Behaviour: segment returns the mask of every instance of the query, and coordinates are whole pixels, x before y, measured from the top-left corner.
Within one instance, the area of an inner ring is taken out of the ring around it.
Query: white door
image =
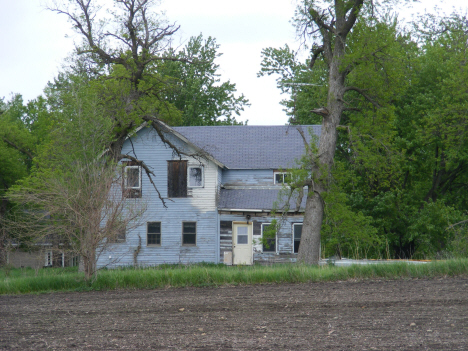
[[[252,224],[239,224],[233,223],[233,265],[253,265],[252,235]]]

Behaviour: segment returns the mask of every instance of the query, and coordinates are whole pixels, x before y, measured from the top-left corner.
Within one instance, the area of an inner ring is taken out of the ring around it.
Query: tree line
[[[309,57],[302,62],[297,52],[286,45],[281,48],[267,48],[262,51],[262,66],[259,76],[276,74],[278,88],[290,96],[282,102],[291,124],[322,124],[319,148],[300,162],[309,172],[296,173],[296,187],[310,186],[302,236],[314,243],[306,244],[302,260],[317,263],[320,238],[324,256],[388,258],[433,258],[467,254],[468,180],[468,85],[468,23],[466,15],[454,13],[447,16],[424,14],[408,24],[400,23],[392,8],[398,1],[383,2],[358,0],[327,2],[305,0],[298,8],[294,23]]]
[[[361,258],[426,258],[466,255],[468,249],[466,220],[468,207],[467,82],[467,17],[456,13],[449,16],[424,15],[410,26],[399,22],[391,7],[403,2],[355,0],[317,1],[304,0],[299,3],[293,23],[308,55],[304,61],[288,46],[263,49],[260,75],[278,75],[278,88],[290,96],[282,102],[290,124],[323,124],[318,145],[305,145],[306,152],[298,170],[292,170],[291,190],[298,191],[308,185],[307,204],[299,257],[304,262],[317,263],[319,254]],[[221,82],[215,60],[220,54],[215,38],[192,37],[182,49],[175,50],[170,43],[179,27],[158,14],[152,0],[118,0],[104,18],[99,4],[92,0],[75,0],[56,4],[49,9],[67,18],[82,39],[61,73],[47,85],[42,96],[25,104],[20,95],[0,100],[0,230],[0,253],[17,233],[7,229],[7,223],[17,223],[33,215],[37,216],[36,226],[22,225],[22,243],[34,239],[35,233],[67,233],[74,251],[89,259],[88,276],[93,274],[96,249],[104,238],[118,237],[121,227],[131,222],[144,211],[144,206],[107,208],[106,196],[95,196],[95,203],[85,196],[97,187],[110,190],[118,163],[125,158],[141,166],[150,181],[153,173],[136,155],[121,155],[124,139],[144,123],[163,137],[164,125],[202,125],[239,124],[236,118],[249,103],[230,81]],[[104,215],[109,227],[99,229]],[[91,233],[101,232],[95,241]],[[122,219],[123,210],[130,215]]]

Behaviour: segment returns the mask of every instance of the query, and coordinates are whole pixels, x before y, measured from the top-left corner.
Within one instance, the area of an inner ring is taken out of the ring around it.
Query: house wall
[[[204,187],[189,189],[187,198],[167,198],[168,176],[168,170],[167,161],[179,159],[172,149],[162,142],[156,132],[149,128],[143,128],[136,136],[132,137],[132,144],[128,139],[124,144],[122,152],[143,160],[154,173],[153,180],[162,197],[165,201],[166,207],[162,203],[144,171],[142,173],[142,198],[127,200],[145,202],[147,206],[147,210],[138,227],[126,233],[126,238],[125,242],[110,245],[100,256],[98,260],[98,267],[111,267],[137,265],[148,266],[166,263],[175,263],[218,262],[219,254],[219,220],[216,206],[220,175],[216,164],[206,159],[197,160],[189,157],[181,157],[187,160],[189,166],[202,164],[204,169]],[[182,246],[182,223],[187,221],[197,222],[196,246]],[[147,222],[161,222],[161,246],[147,246]],[[195,152],[190,147],[171,134],[166,137],[180,149],[186,152]]]
[[[59,251],[44,249],[30,251],[26,251],[21,249],[16,249],[7,253],[7,263],[11,265],[16,268],[28,267],[35,268],[35,269],[40,268],[47,267],[47,263],[51,262],[53,267],[64,267],[73,266],[74,261],[73,259],[75,256]],[[47,259],[47,255],[51,255],[48,261]]]
[[[238,221],[245,222],[247,213],[251,216],[249,221],[253,223],[253,237],[254,243],[253,247],[254,257],[254,261],[275,262],[288,262],[295,261],[297,254],[293,254],[293,223],[303,223],[303,215],[293,215],[283,218],[270,216],[269,214],[252,212],[252,213],[245,212],[236,214],[220,214],[220,261],[223,262],[224,256],[232,252],[232,221]],[[262,223],[270,223],[275,219],[280,222],[280,228],[277,234],[277,252],[262,252],[262,245],[260,241],[262,237],[261,227]]]
[[[242,170],[236,169],[231,170],[223,170],[222,175],[222,184],[225,186],[269,186],[274,185],[274,180],[273,176],[274,174],[272,169],[260,169],[256,170],[246,169]]]

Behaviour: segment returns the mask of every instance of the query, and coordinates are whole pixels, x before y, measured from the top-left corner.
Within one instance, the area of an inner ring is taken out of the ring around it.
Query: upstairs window
[[[168,198],[176,198],[187,197],[187,160],[177,160],[175,161],[168,161]]]
[[[161,245],[161,222],[148,222],[147,225],[147,245]]]
[[[301,224],[294,224],[293,227],[293,247],[294,253],[298,253],[299,249],[303,225]]]
[[[141,197],[142,193],[142,189],[141,168],[138,164],[132,161],[123,162],[124,167],[123,172],[123,193],[124,197],[133,198],[137,198]]]
[[[183,222],[182,235],[182,245],[190,245],[188,246],[196,245],[196,222]]]
[[[283,184],[288,183],[289,179],[289,173],[285,172],[274,172],[274,183],[277,184]]]
[[[203,167],[201,166],[191,166],[189,167],[188,168],[188,186],[192,188],[201,187],[205,186],[204,185],[204,180]]]

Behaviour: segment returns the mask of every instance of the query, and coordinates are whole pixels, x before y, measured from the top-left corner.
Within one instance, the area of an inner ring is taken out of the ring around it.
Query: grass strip
[[[190,266],[169,265],[147,268],[129,268],[99,271],[97,275],[93,281],[85,281],[82,273],[78,273],[76,268],[63,269],[59,268],[52,268],[38,270],[26,269],[14,269],[7,271],[0,269],[0,294],[20,294],[65,291],[111,290],[118,289],[153,289],[173,287],[194,287],[249,284],[322,282],[357,279],[395,279],[428,278],[468,275],[468,259],[456,259],[458,260],[436,261],[424,264],[412,264],[401,262],[384,264],[354,265],[346,267],[328,266],[313,266],[289,264],[266,266],[229,266],[210,264],[188,265]]]

